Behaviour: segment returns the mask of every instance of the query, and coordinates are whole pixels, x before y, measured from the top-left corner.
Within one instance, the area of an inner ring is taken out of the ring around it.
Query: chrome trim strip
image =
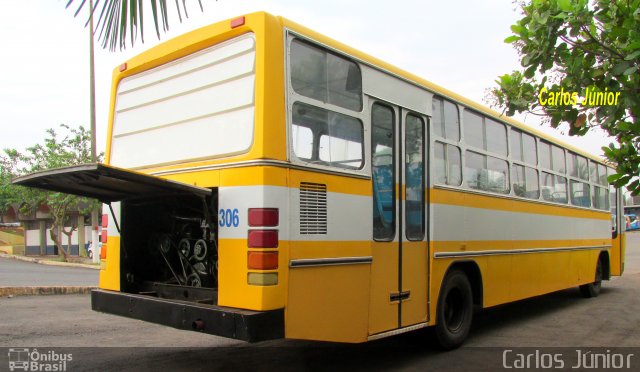
[[[488,256],[499,255],[524,254],[550,252],[575,251],[586,250],[609,249],[613,246],[609,245],[603,245],[601,246],[593,246],[571,247],[545,248],[518,249],[510,250],[489,250],[479,251],[457,252],[438,252],[434,254],[434,258],[446,258],[467,257]]]
[[[368,336],[368,341],[371,341],[383,338],[400,334],[408,332],[427,327],[429,322],[425,322],[414,325],[393,330],[372,335]]]
[[[309,171],[312,171],[316,173],[322,173],[347,177],[363,179],[370,179],[371,177],[365,174],[356,174],[337,171],[333,171],[329,169],[321,169],[309,166],[305,166],[279,160],[249,160],[251,161],[246,161],[222,164],[218,164],[199,166],[153,172],[147,173],[155,176],[176,174],[200,171],[236,168],[258,166],[270,166]]]
[[[304,259],[297,259],[289,261],[289,268],[311,267],[326,266],[349,265],[366,264],[371,264],[373,260],[372,256],[362,256],[360,257],[348,257],[326,258]]]
[[[251,160],[249,161],[245,161],[221,164],[214,164],[188,167],[184,168],[167,170],[162,171],[152,172],[149,174],[158,175],[164,175],[184,173],[192,172],[197,171],[212,170],[228,168],[234,168],[254,166],[282,166],[290,164],[284,161],[274,160]]]

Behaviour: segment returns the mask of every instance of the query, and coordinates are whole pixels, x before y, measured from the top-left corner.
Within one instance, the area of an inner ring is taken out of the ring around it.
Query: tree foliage
[[[564,122],[570,124],[570,135],[585,135],[591,128],[600,127],[618,141],[603,148],[604,154],[616,166],[617,174],[609,176],[609,182],[619,187],[626,185],[635,194],[640,193],[640,124],[638,120],[640,113],[640,0],[534,0],[520,5],[523,11],[523,18],[511,27],[513,34],[504,40],[508,43],[512,43],[520,54],[522,69],[499,77],[496,88],[490,90],[495,105],[504,109],[507,115],[511,116],[518,112],[526,112],[544,116],[546,122],[555,127]],[[543,87],[549,92],[577,92],[579,97],[586,97],[588,89],[603,92],[620,92],[618,101],[612,105],[566,104],[566,102],[543,105],[538,101]]]
[[[68,255],[62,244],[61,238],[58,234],[58,229],[68,236],[78,227],[73,221],[70,229],[64,228],[70,212],[75,211],[85,214],[100,206],[99,202],[95,200],[61,193],[19,186],[11,184],[12,178],[44,170],[88,163],[91,161],[91,132],[81,126],[77,129],[61,124],[61,128],[65,133],[62,138],[53,128],[46,131],[48,135],[42,144],[37,144],[21,152],[15,149],[4,149],[4,155],[0,155],[0,213],[6,212],[9,207],[15,205],[19,206],[20,213],[28,215],[33,214],[39,208],[45,204],[49,209],[53,222],[50,232],[50,236],[57,246],[59,254],[66,259]]]
[[[98,39],[104,49],[108,48],[113,52],[117,46],[121,50],[126,48],[127,34],[132,47],[139,36],[144,43],[144,22],[147,17],[144,4],[145,0],[94,0],[94,33],[98,34]],[[165,32],[169,30],[169,19],[166,0],[147,0],[151,8],[151,13],[158,39],[160,39],[161,31]],[[188,18],[186,0],[174,0],[179,20],[182,23],[182,17]],[[76,9],[75,16],[77,16],[85,6],[89,7],[87,0],[82,0]],[[201,11],[203,11],[201,0],[197,0]],[[68,0],[67,9],[75,0]]]

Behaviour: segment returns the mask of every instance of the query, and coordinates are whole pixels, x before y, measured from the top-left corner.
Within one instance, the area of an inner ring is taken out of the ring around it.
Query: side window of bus
[[[461,171],[461,160],[460,149],[456,146],[435,141],[434,150],[435,182],[437,183],[455,186],[459,186],[462,180]]]
[[[301,95],[348,109],[356,111],[362,111],[362,81],[360,69],[357,64],[349,60],[303,41],[297,39],[292,41],[290,49],[291,83],[295,92]]]
[[[464,130],[465,142],[469,145],[477,148],[486,151],[502,156],[507,156],[507,134],[505,125],[480,115],[470,110],[464,110]]]
[[[620,191],[610,184],[609,189],[609,202],[611,213],[611,224],[612,238],[616,238],[618,233],[618,208],[617,210],[618,192]],[[612,169],[607,167],[605,171],[605,177],[614,173],[616,173]]]
[[[608,188],[607,177],[607,170],[605,166],[590,160],[589,166],[591,182],[599,186],[593,185],[592,204],[596,209],[605,210],[610,210],[610,192]]]
[[[454,103],[437,97],[433,97],[432,102],[432,124],[434,135],[453,141],[460,141],[460,135],[459,112],[457,107]]]
[[[501,159],[471,151],[466,151],[465,160],[466,160],[465,175],[467,183],[470,188],[475,189],[499,193],[509,193],[508,165],[506,161]]]
[[[540,166],[546,169],[550,169],[559,173],[566,173],[566,166],[565,153],[563,149],[555,145],[553,145],[544,141],[540,141],[539,144]]]
[[[422,118],[410,114],[406,116],[405,133],[405,146],[406,156],[405,163],[406,185],[405,209],[406,229],[406,235],[408,240],[422,240],[424,236],[424,216],[425,204],[424,197],[425,193],[424,160],[424,140],[425,126]]]
[[[536,169],[515,164],[512,164],[512,182],[514,194],[518,196],[533,199],[538,199],[540,194],[538,175],[538,171]]]
[[[523,162],[529,165],[536,166],[537,164],[537,154],[534,137],[528,134],[514,128],[510,128],[511,152],[512,159],[521,162]]]
[[[373,213],[373,237],[377,240],[392,240],[395,234],[395,186],[394,153],[395,149],[394,142],[394,113],[392,109],[386,106],[379,104],[374,104],[372,108],[372,161]]]
[[[295,155],[300,159],[308,162],[348,169],[360,169],[364,165],[363,126],[359,119],[300,102],[296,102],[293,106],[292,141]]]
[[[603,187],[593,186],[593,192],[592,201],[593,205],[596,209],[605,210],[609,210],[609,190]]]
[[[567,181],[565,177],[554,175],[546,172],[542,172],[542,187],[541,191],[544,200],[560,203],[566,204],[568,202],[567,193]]]
[[[585,207],[590,207],[591,205],[590,188],[588,184],[581,182],[572,180],[570,181],[571,203],[574,205]]]
[[[597,168],[598,170],[598,179],[599,179],[598,183],[603,186],[608,186],[609,184],[607,180],[608,172],[608,170],[604,165],[598,164]]]
[[[439,97],[433,97],[432,102],[432,115],[431,124],[434,136],[457,144],[460,139],[460,116],[458,108],[454,103]],[[435,183],[458,186],[462,183],[460,148],[455,145],[444,143],[444,141],[436,141],[434,149]]]
[[[589,179],[588,174],[587,160],[585,157],[577,155],[573,153],[569,153],[568,170],[568,174],[573,177],[582,179],[586,181],[590,180]],[[597,168],[594,167],[594,175],[595,177]]]
[[[598,170],[598,164],[593,161],[589,161],[589,168],[590,182],[595,184],[599,183]]]
[[[564,149],[554,145],[552,145],[552,160],[553,170],[560,173],[566,173],[566,162]]]

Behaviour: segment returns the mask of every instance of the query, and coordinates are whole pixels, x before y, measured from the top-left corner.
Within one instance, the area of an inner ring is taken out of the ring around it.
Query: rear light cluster
[[[108,231],[107,232],[108,224],[108,215],[103,213],[102,218],[102,227],[101,238],[102,246],[100,250],[100,258],[104,260],[107,258],[107,248],[106,243],[107,245]],[[100,245],[95,245],[98,246]]]
[[[278,248],[278,230],[250,230],[248,237],[248,244],[249,248]]]
[[[248,212],[248,223],[250,228],[248,232],[248,247],[254,249],[273,249],[278,248],[279,239],[278,230],[272,228],[278,226],[279,222],[279,210],[276,208],[250,208]],[[248,252],[247,261],[248,270],[278,270],[278,251],[269,250],[265,251],[252,250]],[[274,285],[278,284],[278,272],[263,273],[257,272],[248,272],[248,284],[253,285]]]

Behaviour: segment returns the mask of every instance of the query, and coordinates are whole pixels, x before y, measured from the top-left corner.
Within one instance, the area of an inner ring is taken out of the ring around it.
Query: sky
[[[168,1],[170,30],[158,40],[151,20],[147,21],[144,44],[139,39],[124,51],[109,52],[96,44],[95,55],[96,74],[97,146],[99,151],[105,150],[112,71],[121,63],[158,43],[203,26],[251,12],[262,10],[285,17],[483,104],[487,89],[493,87],[498,76],[519,68],[519,60],[515,50],[503,41],[510,33],[510,26],[521,17],[512,0],[449,0],[346,1],[274,0],[202,0],[204,11],[200,11],[195,0],[187,0],[189,18],[180,23],[174,11],[174,1]],[[0,6],[0,32],[2,44],[0,51],[0,149],[13,148],[22,149],[43,141],[48,128],[58,128],[61,123],[76,127],[80,125],[89,127],[89,31],[84,26],[88,10],[74,18],[74,13],[79,0],[65,10],[66,0],[24,0],[20,1],[1,1]],[[538,125],[539,119],[530,115],[518,119],[553,136],[595,155],[601,155],[601,147],[611,142],[600,132],[578,138],[561,135],[566,131]]]

